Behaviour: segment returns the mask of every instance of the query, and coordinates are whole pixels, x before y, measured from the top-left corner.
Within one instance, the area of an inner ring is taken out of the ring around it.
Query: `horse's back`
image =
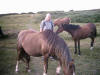
[[[21,30],[18,35],[17,41],[18,40],[20,42],[22,42],[23,38],[29,33],[34,33],[38,31],[32,30]]]
[[[28,30],[21,30],[18,35],[19,38],[21,35],[25,35],[27,33],[34,33],[38,31],[30,29]]]

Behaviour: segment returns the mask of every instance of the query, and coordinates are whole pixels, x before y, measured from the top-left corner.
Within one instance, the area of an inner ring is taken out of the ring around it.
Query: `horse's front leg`
[[[43,75],[47,75],[48,63],[48,56],[44,56],[44,71]]]
[[[78,40],[78,52],[79,50],[78,55],[80,55],[81,54],[80,49],[80,40]]]
[[[77,42],[78,41],[74,40],[75,48],[74,54],[78,53],[77,52]]]
[[[57,68],[56,69],[56,75],[60,75],[61,68],[61,64],[59,63]]]
[[[94,38],[91,38],[91,43],[90,47],[91,45],[90,50],[93,50]]]

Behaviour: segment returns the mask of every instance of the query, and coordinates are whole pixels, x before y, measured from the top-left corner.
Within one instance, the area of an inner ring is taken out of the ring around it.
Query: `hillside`
[[[45,14],[49,12],[52,13],[53,17],[53,18],[66,17],[70,17],[73,23],[74,22],[82,22],[80,23],[89,22],[100,22],[100,9],[93,9],[95,10],[90,10],[76,11],[72,10],[68,12],[60,11],[55,11],[41,12],[37,12],[40,14],[44,14],[45,12]]]
[[[35,18],[36,22],[40,22],[43,18],[44,19],[46,13],[51,13],[52,14],[52,18],[54,19],[58,18],[62,17],[60,18],[65,17],[70,17],[71,18],[71,22],[78,23],[76,22],[81,23],[83,23],[94,22],[92,23],[96,22],[100,22],[100,9],[96,9],[92,10],[88,10],[78,11],[71,10],[67,12],[61,11],[42,11],[35,13],[30,12],[32,13],[28,12],[30,13],[20,13],[22,14],[14,13],[4,14],[0,14],[0,17],[5,16],[11,15],[10,16],[14,15],[18,15],[18,17],[23,17],[27,16],[27,17],[31,15],[35,15]],[[0,23],[2,23],[1,21]]]

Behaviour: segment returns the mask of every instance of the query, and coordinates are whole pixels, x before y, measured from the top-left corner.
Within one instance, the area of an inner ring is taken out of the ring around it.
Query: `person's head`
[[[50,21],[51,19],[51,14],[49,12],[47,15],[46,13],[45,21]]]

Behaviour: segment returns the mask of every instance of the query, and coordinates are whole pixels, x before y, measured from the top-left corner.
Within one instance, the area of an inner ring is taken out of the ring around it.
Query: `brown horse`
[[[70,55],[69,49],[63,39],[61,38],[55,33],[50,30],[46,30],[42,32],[37,32],[30,30],[24,30],[20,32],[18,36],[17,51],[17,56],[18,54],[16,68],[16,73],[18,70],[18,65],[20,60],[25,60],[26,58],[26,63],[27,67],[26,68],[29,72],[29,66],[30,56],[38,57],[43,56],[44,56],[44,71],[43,75],[47,75],[48,63],[48,58],[51,56],[55,59],[59,61],[60,65],[59,63],[59,68],[58,66],[56,71],[57,75],[59,75],[61,67],[62,66],[64,74],[65,75],[75,75],[75,68],[74,63]]]
[[[59,18],[54,21],[54,25],[56,26],[57,25],[58,26],[62,24],[69,24],[71,20],[71,19],[67,17],[68,18]]]
[[[78,52],[79,56],[81,54],[80,51],[80,40],[82,39],[89,38],[87,37],[91,38],[91,46],[90,44],[91,48],[90,47],[91,51],[93,48],[94,40],[96,36],[97,32],[96,34],[96,28],[95,24],[91,23],[89,23],[83,26],[76,25],[68,24],[63,24],[58,26],[58,30],[56,32],[57,34],[63,31],[66,31],[71,34],[72,37],[75,43],[75,52],[74,52],[76,55],[77,51],[77,44],[78,42],[78,46],[79,54]]]

